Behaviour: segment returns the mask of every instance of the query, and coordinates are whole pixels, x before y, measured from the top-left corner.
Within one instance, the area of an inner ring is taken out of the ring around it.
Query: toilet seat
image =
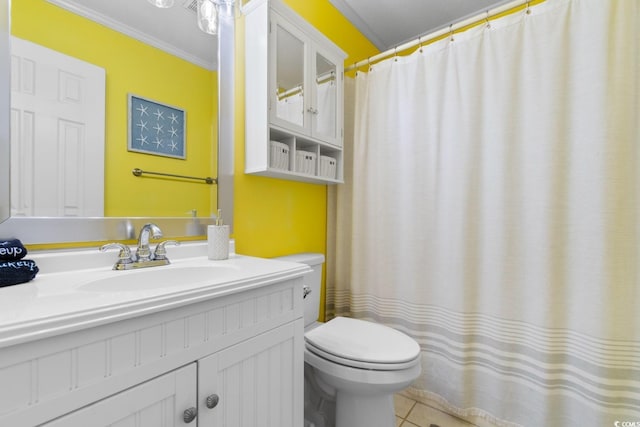
[[[364,369],[388,371],[407,369],[415,365],[420,356],[420,349],[418,344],[410,337],[392,328],[379,324],[362,320],[342,317],[337,317],[306,333],[305,340],[307,350],[325,359],[344,366]]]
[[[342,358],[319,349],[307,343],[306,348],[308,351],[324,359],[336,364],[342,365],[347,367],[380,371],[395,371],[409,368],[413,366],[419,358],[419,356],[410,361],[399,363],[374,363]]]

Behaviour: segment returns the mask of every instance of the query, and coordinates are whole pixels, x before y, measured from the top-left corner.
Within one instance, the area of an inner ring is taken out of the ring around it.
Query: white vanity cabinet
[[[249,173],[317,183],[340,183],[343,179],[343,63],[346,56],[342,50],[279,0],[252,0],[243,7],[245,38],[244,50],[245,66],[245,106],[246,110],[245,155],[245,172]]]
[[[121,427],[198,426],[300,427],[303,423],[303,323],[302,270],[296,268],[288,271],[212,287],[187,289],[179,294],[159,294],[140,303],[133,300],[108,309],[97,308],[82,322],[60,325],[55,321],[48,322],[50,327],[68,331],[33,340],[24,335],[13,337],[14,343],[0,348],[0,426],[84,427],[114,426]],[[38,331],[48,335],[46,320]]]
[[[297,384],[301,382],[299,374],[294,367],[300,362],[295,354],[296,342],[293,325],[281,327],[199,360],[186,366],[109,397],[43,425],[47,427],[130,427],[219,426],[301,426],[298,421],[301,390]]]

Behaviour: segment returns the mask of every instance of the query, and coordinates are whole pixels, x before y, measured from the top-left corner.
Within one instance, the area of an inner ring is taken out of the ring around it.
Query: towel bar
[[[172,177],[187,179],[200,180],[204,181],[208,184],[217,184],[217,179],[209,177],[204,178],[196,177],[181,175],[149,171],[145,171],[135,167],[132,171],[133,175],[139,177],[145,174]]]

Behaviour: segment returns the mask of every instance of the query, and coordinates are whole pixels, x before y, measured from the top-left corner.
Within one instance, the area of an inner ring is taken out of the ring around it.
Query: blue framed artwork
[[[128,150],[130,151],[182,159],[186,159],[186,112],[182,109],[132,94],[128,94]]]

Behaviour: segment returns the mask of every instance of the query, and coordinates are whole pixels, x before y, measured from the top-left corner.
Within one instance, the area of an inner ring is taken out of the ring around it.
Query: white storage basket
[[[337,165],[337,160],[333,157],[321,155],[320,158],[320,176],[332,179],[336,179]]]
[[[287,144],[277,141],[272,140],[270,143],[270,159],[269,166],[272,168],[288,171],[289,169],[289,147]]]
[[[313,152],[298,150],[296,153],[296,171],[300,173],[312,175],[316,175],[316,161],[317,155]]]

